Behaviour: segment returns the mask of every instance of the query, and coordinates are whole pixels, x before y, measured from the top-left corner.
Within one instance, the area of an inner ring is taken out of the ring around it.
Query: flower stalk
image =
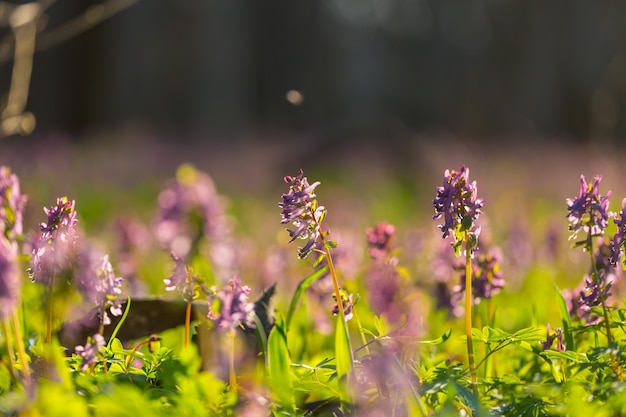
[[[478,397],[477,386],[477,381],[473,348],[472,331],[472,306],[473,302],[472,281],[472,267],[471,250],[469,250],[471,243],[471,238],[470,234],[467,230],[465,233],[465,245],[466,249],[465,254],[465,270],[465,326],[467,342],[468,362],[470,375],[472,383],[472,390],[475,396]]]

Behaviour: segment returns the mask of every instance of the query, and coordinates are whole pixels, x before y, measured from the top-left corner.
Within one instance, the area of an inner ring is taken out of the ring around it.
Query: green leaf
[[[550,359],[562,359],[577,363],[588,363],[589,360],[586,354],[567,350],[566,351],[547,350],[540,353],[541,355],[546,357]]]
[[[317,258],[316,259],[313,264],[313,268],[317,268],[326,257],[326,252],[319,254]]]
[[[346,322],[342,319],[341,315],[337,315],[337,325],[335,331],[335,354],[337,374],[339,385],[341,400],[345,402],[350,402],[349,394],[347,389],[349,385],[347,379],[353,367],[353,359],[351,346]]]
[[[445,343],[450,337],[452,332],[452,329],[448,329],[442,336],[436,339],[430,340],[418,341],[417,343],[421,344],[438,345]]]
[[[125,321],[129,313],[131,302],[131,301],[130,297],[128,297],[125,310],[120,320],[117,324],[110,338],[108,343],[107,348],[111,349],[111,343],[116,337],[121,327]]]
[[[303,293],[318,279],[329,269],[325,266],[317,270],[305,278],[299,283],[291,300],[286,320],[286,331],[289,330],[292,318],[298,303]]]
[[[555,287],[557,294],[557,299],[561,316],[563,327],[563,333],[565,340],[565,345],[568,350],[576,350],[572,332],[572,323],[567,304],[562,294],[562,292],[558,286]]]
[[[295,411],[295,406],[290,357],[287,344],[287,340],[284,320],[280,317],[278,317],[275,325],[270,333],[268,340],[268,346],[267,367],[269,375],[270,390],[277,401],[285,408],[291,411]]]

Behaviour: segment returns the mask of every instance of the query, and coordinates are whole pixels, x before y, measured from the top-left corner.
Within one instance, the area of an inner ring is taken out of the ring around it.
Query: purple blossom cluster
[[[601,238],[600,243],[594,255],[594,263],[580,285],[576,289],[564,292],[564,296],[568,302],[570,315],[578,317],[588,324],[592,324],[597,323],[601,318],[593,314],[593,308],[601,306],[611,295],[611,290],[620,275],[622,271],[611,264],[610,253],[610,246],[606,243],[604,238]]]
[[[322,221],[325,214],[325,208],[322,206],[318,206],[314,190],[321,182],[309,183],[302,170],[294,177],[285,175],[284,180],[289,186],[289,191],[282,194],[282,202],[277,205],[281,208],[281,224],[286,224],[291,223],[296,229],[286,229],[291,237],[290,243],[297,239],[306,239],[307,243],[301,248],[299,248],[298,255],[300,259],[304,259],[315,247],[321,234],[319,225]]]
[[[610,259],[611,264],[615,266],[620,262],[626,241],[626,198],[622,200],[622,204],[620,212],[614,217],[613,221],[617,226],[617,230],[612,240],[609,245],[610,245],[611,254]]]
[[[546,327],[546,340],[542,344],[542,352],[551,349],[556,339],[556,345],[553,350],[560,351],[565,351],[566,347],[563,341],[563,333],[561,329],[557,328],[555,332],[551,332],[551,327],[549,322]]]
[[[235,270],[235,252],[232,240],[232,226],[224,208],[223,200],[218,193],[212,179],[206,174],[190,166],[185,165],[179,169],[176,179],[172,180],[164,190],[158,196],[159,209],[155,225],[155,236],[160,245],[184,260],[188,262],[191,258],[202,251],[204,245],[208,244],[209,258],[217,276],[221,278],[232,275]]]
[[[482,300],[487,300],[498,294],[505,285],[504,277],[501,268],[501,260],[502,256],[499,248],[493,247],[488,250],[486,254],[481,254],[476,261],[472,263],[472,295],[476,305]],[[441,289],[441,299],[442,306],[448,305],[454,311],[459,308],[463,297],[457,296],[465,292],[464,284],[465,280],[465,264],[458,264],[453,267],[460,272],[460,284],[453,287],[452,292],[449,296]]]
[[[33,245],[32,258],[32,263],[29,273],[33,282],[46,283],[61,270],[67,267],[73,258],[75,245],[77,239],[75,201],[63,196],[56,200],[56,205],[49,208],[44,207],[44,212],[47,216],[47,221],[40,224],[41,235]]]
[[[85,345],[80,345],[75,347],[75,353],[80,355],[82,359],[80,370],[84,371],[88,369],[90,365],[98,362],[97,356],[100,349],[102,347],[106,344],[103,336],[99,334],[95,334],[94,336],[90,338]]]
[[[352,293],[348,294],[345,290],[340,290],[342,304],[344,312],[344,317],[346,322],[353,318],[353,314],[354,305],[358,299],[358,295],[356,300],[354,300],[354,296]],[[332,308],[332,314],[335,316],[339,315],[339,306],[336,298],[333,294],[333,296],[335,303]]]
[[[175,263],[175,266],[170,277],[164,279],[165,287],[165,291],[176,291],[182,296],[185,301],[191,302],[198,297],[198,287],[201,283],[199,282],[197,277],[192,276],[191,268],[180,258],[172,252],[171,256]]]
[[[578,198],[573,199],[567,198],[568,213],[567,217],[570,223],[569,229],[572,233],[571,239],[575,239],[578,232],[582,229],[591,236],[601,236],[606,228],[608,224],[609,213],[607,212],[609,204],[610,190],[605,197],[599,194],[599,185],[602,178],[601,174],[595,177],[593,184],[587,184],[585,177],[581,174],[580,181],[580,186]]]
[[[101,257],[87,247],[83,247],[78,258],[78,264],[74,272],[75,279],[80,293],[82,294],[84,299],[96,306],[100,316],[100,321],[102,325],[107,325],[111,323],[107,310],[114,316],[118,316],[122,315],[121,301],[119,298],[122,293],[121,287],[124,280],[114,274],[112,266],[107,255]]]
[[[460,231],[468,231],[474,233],[477,237],[479,230],[476,226],[476,221],[482,212],[481,210],[484,204],[484,200],[477,197],[477,187],[475,181],[469,183],[469,168],[463,166],[459,171],[451,170],[446,170],[444,174],[443,186],[437,188],[437,196],[433,201],[435,212],[434,219],[444,218],[444,223],[438,226],[443,233],[444,240],[449,236],[451,231],[454,232],[460,227]]]
[[[18,301],[20,284],[19,273],[17,265],[19,253],[17,238],[23,234],[23,212],[27,198],[20,193],[19,179],[8,167],[0,166],[0,319],[9,315],[15,308]]]
[[[209,307],[208,318],[215,323],[216,327],[219,331],[225,331],[236,328],[242,325],[253,328],[255,325],[254,321],[255,309],[254,303],[248,302],[249,296],[251,289],[247,286],[243,286],[238,278],[233,278],[219,291],[214,287],[213,294],[209,299]]]
[[[393,239],[395,235],[395,225],[383,222],[377,224],[374,228],[367,228],[366,232],[368,248],[368,254],[375,259],[380,259],[389,254],[393,248]]]

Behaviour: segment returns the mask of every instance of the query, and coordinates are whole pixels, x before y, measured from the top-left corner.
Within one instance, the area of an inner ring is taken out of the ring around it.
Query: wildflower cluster
[[[479,255],[477,260],[472,265],[473,272],[472,273],[473,278],[472,283],[472,294],[476,303],[480,302],[480,300],[487,300],[498,294],[505,284],[504,277],[500,266],[501,258],[501,251],[497,248],[492,248],[485,254]],[[464,292],[463,285],[465,281],[465,265],[459,265],[455,268],[461,272],[461,285],[455,287],[456,292]]]
[[[231,234],[232,230],[231,224],[225,212],[222,199],[218,194],[212,178],[189,165],[185,165],[178,169],[177,175],[158,196],[159,209],[155,225],[155,235],[157,240],[162,247],[189,263],[193,257],[201,253],[205,248],[210,253],[208,257],[217,276],[221,278],[232,275],[235,270],[235,252]]]
[[[211,289],[213,293],[210,298],[209,305],[208,319],[212,320],[215,324],[218,330],[223,331],[234,329],[242,325],[252,328],[255,328],[254,319],[254,304],[248,301],[251,289],[247,286],[243,286],[238,278],[232,278],[226,286],[219,291],[215,288]]]
[[[9,167],[1,166],[0,171],[0,318],[8,316],[15,308],[18,301],[20,284],[17,264],[19,253],[17,238],[22,235],[23,213],[27,197],[20,193],[20,186],[18,177],[10,171]]]
[[[383,222],[378,224],[375,227],[366,229],[366,233],[368,248],[368,252],[371,257],[375,259],[380,259],[391,252],[393,245],[393,238],[395,235],[395,227],[391,224]]]
[[[575,242],[573,247],[582,246],[585,251],[589,253],[591,263],[589,272],[585,278],[581,289],[577,290],[571,303],[571,310],[589,324],[599,321],[599,317],[591,315],[592,308],[601,306],[606,317],[607,312],[606,305],[613,282],[614,277],[612,264],[619,258],[622,237],[621,233],[623,218],[614,220],[618,226],[618,230],[612,242],[605,243],[604,238],[600,238],[598,247],[594,248],[594,237],[602,237],[608,225],[608,220],[613,214],[608,212],[610,191],[604,196],[600,195],[599,188],[602,176],[596,176],[592,185],[587,183],[585,177],[581,174],[579,194],[575,199],[567,199],[569,228],[572,233],[570,239],[575,239],[580,230],[586,232],[585,239]],[[607,336],[611,338],[608,323],[605,323],[607,327]]]
[[[542,344],[542,352],[551,349],[556,339],[556,344],[553,350],[560,351],[565,351],[566,347],[563,341],[563,332],[561,328],[557,328],[555,332],[552,333],[550,323],[548,323],[546,327],[546,340]]]
[[[35,244],[32,254],[32,266],[29,270],[29,274],[34,282],[46,283],[60,270],[68,266],[71,261],[77,236],[76,224],[77,223],[74,199],[70,201],[67,197],[57,198],[56,205],[49,208],[44,207],[44,212],[47,216],[47,221],[40,224],[41,235]]]
[[[182,296],[185,301],[191,302],[198,297],[198,285],[200,282],[198,277],[193,277],[191,269],[182,259],[172,252],[171,256],[175,263],[175,266],[170,277],[164,279],[165,287],[165,291],[176,291]]]
[[[588,233],[589,238],[602,235],[608,224],[609,213],[607,212],[609,203],[610,190],[605,197],[599,194],[599,187],[602,177],[599,175],[595,177],[593,184],[587,184],[585,177],[581,174],[580,181],[580,186],[578,198],[573,199],[567,198],[568,214],[567,216],[570,223],[569,229],[572,233],[570,239],[575,239],[578,233],[581,229]]]
[[[454,246],[455,250],[459,248],[464,239],[463,234],[468,231],[472,237],[471,248],[466,248],[466,250],[474,250],[477,245],[477,238],[481,229],[477,227],[476,222],[482,212],[484,203],[483,199],[477,197],[477,187],[475,181],[469,183],[469,168],[463,166],[459,171],[451,170],[446,170],[444,176],[443,186],[437,188],[437,196],[433,201],[435,212],[433,219],[437,219],[444,218],[444,223],[438,226],[442,232],[445,240],[453,231],[455,240]]]
[[[307,243],[297,252],[300,259],[305,258],[315,246],[321,234],[320,225],[325,215],[325,208],[322,206],[318,206],[314,190],[320,183],[319,181],[309,184],[301,169],[296,177],[285,176],[284,180],[289,186],[289,191],[282,194],[282,202],[278,204],[281,209],[282,224],[292,223],[296,230],[287,229],[291,238],[290,243],[298,238],[307,240]]]
[[[622,257],[623,251],[626,244],[626,198],[622,199],[622,204],[620,212],[615,216],[613,220],[617,227],[618,228],[610,244],[610,248],[611,252],[610,261],[612,265],[617,265]]]
[[[96,363],[98,360],[97,356],[99,351],[101,347],[105,346],[105,340],[101,334],[95,334],[94,336],[89,338],[89,339],[85,345],[80,345],[75,347],[75,353],[81,356],[82,360],[80,370],[84,371],[88,369],[90,365]]]
[[[359,298],[357,295],[356,300],[352,293],[348,294],[344,289],[340,291],[341,300],[343,307],[344,313],[344,317],[345,321],[350,321],[353,317],[353,309],[355,305]],[[332,314],[336,317],[339,313],[339,307],[336,296],[333,296],[335,303],[332,308]]]

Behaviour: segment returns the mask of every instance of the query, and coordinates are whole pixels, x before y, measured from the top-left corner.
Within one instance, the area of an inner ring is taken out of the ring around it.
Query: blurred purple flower
[[[344,313],[344,317],[346,322],[350,320],[353,316],[353,310],[355,301],[353,299],[353,294],[348,294],[345,290],[340,290],[340,291]],[[339,306],[337,301],[336,296],[333,295],[335,302],[332,309],[332,314],[336,317],[339,313]],[[358,295],[357,298],[358,301]]]
[[[622,200],[622,208],[615,218],[613,220],[618,228],[610,244],[611,254],[610,261],[612,265],[616,265],[620,262],[621,256],[625,242],[626,234],[626,198]]]
[[[14,241],[16,237],[22,235],[23,231],[23,218],[24,208],[28,197],[20,193],[19,177],[11,172],[10,168],[0,165],[0,237],[7,240]]]
[[[477,190],[476,181],[469,183],[469,168],[464,166],[458,171],[452,171],[446,170],[444,176],[443,186],[437,188],[437,197],[433,201],[436,212],[432,219],[444,218],[444,223],[438,226],[443,233],[444,240],[450,235],[450,231],[455,231],[459,225],[462,231],[468,231],[476,236],[479,234],[480,230],[476,226],[476,221],[482,212],[481,210],[484,204],[484,200],[477,197]]]
[[[321,233],[319,225],[325,214],[325,210],[323,206],[317,206],[316,196],[314,190],[321,182],[309,184],[307,179],[304,175],[301,168],[296,177],[284,176],[284,180],[289,186],[289,192],[282,194],[283,201],[277,205],[282,209],[281,215],[282,219],[280,224],[286,224],[291,223],[295,228],[295,230],[287,229],[291,238],[290,243],[294,241],[296,238],[307,239],[306,245],[298,250],[298,255],[300,259],[304,259],[312,250],[315,246]]]
[[[197,280],[191,276],[191,270],[182,259],[172,252],[171,256],[175,263],[175,266],[170,277],[164,279],[165,287],[165,291],[177,291],[182,295],[184,300],[191,303],[197,296],[196,288]]]
[[[98,309],[100,316],[101,324],[106,325],[112,323],[107,313],[107,308],[113,316],[122,316],[121,300],[119,298],[122,292],[121,287],[123,282],[123,278],[115,276],[108,255],[99,258],[88,250],[84,249],[80,256],[80,261],[75,275],[77,278],[79,291],[83,294],[83,297],[93,303]]]
[[[594,307],[601,306],[603,301],[605,301],[610,295],[610,291],[612,284],[611,282],[604,284],[595,282],[591,279],[587,277],[585,280],[585,287],[579,292],[579,296],[577,300],[578,315],[586,320],[587,323],[596,322],[598,318],[592,317],[591,314],[591,309]]]
[[[369,296],[369,305],[375,314],[380,315],[385,315],[389,322],[397,322],[401,319],[402,313],[398,299],[400,295],[401,279],[396,267],[397,260],[394,258],[386,262],[376,262],[367,272],[365,278]]]
[[[488,299],[499,293],[505,284],[500,265],[501,255],[499,248],[492,248],[485,254],[481,254],[476,262],[472,264],[473,273],[472,286],[473,297],[477,303],[484,299]],[[465,265],[460,265],[456,267],[461,273],[461,284],[465,283]],[[458,293],[464,291],[464,284],[456,287]]]
[[[591,271],[585,275],[582,283],[575,290],[566,290],[562,293],[569,307],[570,314],[584,320],[586,324],[593,324],[598,322],[601,318],[592,314],[592,308],[599,306],[611,296],[611,290],[614,284],[622,272],[622,268],[617,268],[611,264],[610,254],[611,250],[609,244],[606,243],[604,238],[600,238],[600,242],[597,247],[594,257],[594,264]]]
[[[214,295],[209,298],[209,311],[207,317],[215,323],[218,330],[224,331],[244,325],[248,327],[255,327],[254,318],[255,314],[254,307],[254,303],[248,302],[249,294],[251,290],[249,286],[242,286],[239,278],[232,278],[227,285],[220,290],[213,289]]]
[[[115,224],[115,235],[117,243],[117,249],[115,258],[117,259],[117,269],[121,275],[125,277],[125,281],[127,285],[127,290],[131,296],[141,295],[145,295],[145,282],[139,278],[137,271],[138,269],[138,258],[146,254],[151,245],[151,233],[144,224],[128,216],[124,216],[116,219]]]
[[[20,186],[18,177],[10,171],[8,167],[0,166],[0,291],[0,319],[5,317],[14,311],[19,298],[20,282],[18,267],[18,261],[19,251],[17,239],[23,233],[23,212],[27,197],[20,193]]]
[[[155,225],[155,236],[160,245],[187,262],[190,258],[199,252],[204,242],[209,243],[210,260],[217,276],[223,278],[235,272],[235,249],[232,240],[232,224],[225,212],[223,200],[219,195],[212,179],[206,174],[188,165],[183,165],[178,169],[176,179],[172,180],[158,196],[159,208]]]
[[[92,338],[91,336],[84,346],[79,346],[81,345],[75,347],[75,353],[79,354],[82,358],[82,363],[80,369],[83,371],[87,370],[91,364],[97,362],[97,356],[99,349],[105,345],[105,341],[102,335],[96,333]]]
[[[371,257],[375,259],[379,259],[390,253],[393,248],[393,239],[395,235],[395,227],[391,224],[383,222],[378,224],[373,228],[368,228],[366,232],[368,247],[368,252]]]
[[[610,190],[606,196],[601,196],[598,189],[602,178],[601,175],[596,176],[593,184],[587,184],[584,175],[580,176],[580,186],[578,198],[573,199],[567,198],[568,211],[569,229],[572,233],[570,239],[575,239],[578,232],[581,228],[592,236],[599,236],[603,234],[608,224],[609,213],[607,211],[609,204]]]
[[[71,259],[77,237],[76,222],[75,200],[67,200],[67,197],[57,198],[56,205],[49,208],[44,207],[44,212],[48,217],[47,221],[40,224],[41,235],[35,243],[32,254],[31,267],[28,272],[33,282],[46,283],[63,268],[67,267]]]

